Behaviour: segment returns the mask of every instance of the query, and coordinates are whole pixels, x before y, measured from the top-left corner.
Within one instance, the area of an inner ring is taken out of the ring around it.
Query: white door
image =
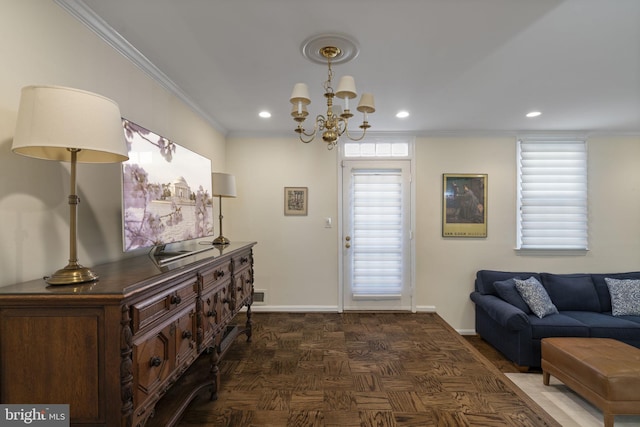
[[[411,217],[411,173],[409,160],[398,160],[394,161],[380,160],[365,161],[357,160],[344,161],[342,169],[342,242],[343,310],[412,310],[411,269]]]

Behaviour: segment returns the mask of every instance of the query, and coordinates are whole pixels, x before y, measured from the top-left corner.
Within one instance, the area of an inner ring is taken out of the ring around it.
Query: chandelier
[[[341,36],[321,36],[310,40],[303,44],[303,55],[308,56],[315,53],[317,59],[309,58],[317,63],[322,59],[326,60],[328,71],[328,77],[323,85],[327,108],[325,115],[320,114],[316,116],[312,131],[307,132],[303,126],[308,114],[307,107],[311,102],[307,85],[303,83],[296,83],[289,101],[293,104],[291,115],[298,124],[295,130],[302,142],[307,143],[313,141],[319,131],[329,150],[335,147],[339,138],[343,135],[354,141],[362,140],[366,134],[367,129],[371,127],[367,120],[367,115],[375,112],[374,99],[372,93],[363,93],[356,109],[363,114],[363,120],[359,128],[363,130],[357,138],[351,135],[348,128],[350,119],[353,115],[349,108],[349,100],[358,97],[353,76],[343,76],[340,80],[335,93],[332,85],[333,77],[332,63],[338,58],[343,62],[352,58],[357,54],[349,51],[348,44],[346,51],[337,45],[341,42],[351,43],[351,47],[356,44]],[[334,96],[344,100],[344,111],[340,105],[334,105]],[[330,45],[321,45],[325,42],[330,43]],[[313,48],[321,44],[317,50]]]

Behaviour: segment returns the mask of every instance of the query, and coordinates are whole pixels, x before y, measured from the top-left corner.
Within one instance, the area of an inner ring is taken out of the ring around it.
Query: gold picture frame
[[[308,187],[284,187],[284,215],[289,216],[306,216],[308,213]]]
[[[488,174],[443,174],[442,229],[442,237],[487,238],[487,214]]]

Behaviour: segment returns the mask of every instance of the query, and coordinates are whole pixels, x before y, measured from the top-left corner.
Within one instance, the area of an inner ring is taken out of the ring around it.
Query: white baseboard
[[[308,305],[302,306],[284,306],[262,305],[258,306],[252,305],[251,310],[254,312],[338,312],[338,306],[312,306]]]
[[[416,312],[423,312],[436,313],[437,311],[435,306],[416,306]]]

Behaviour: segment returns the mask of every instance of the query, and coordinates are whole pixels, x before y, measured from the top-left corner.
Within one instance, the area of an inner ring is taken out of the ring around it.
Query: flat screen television
[[[213,235],[212,182],[211,163],[209,159],[124,118],[123,127],[130,159],[122,164],[122,213],[123,247],[125,252],[146,248],[150,249],[155,256],[167,261],[211,248],[194,243],[189,245],[168,245],[181,242],[186,242]],[[180,251],[174,252],[168,251],[170,247],[180,247]]]

